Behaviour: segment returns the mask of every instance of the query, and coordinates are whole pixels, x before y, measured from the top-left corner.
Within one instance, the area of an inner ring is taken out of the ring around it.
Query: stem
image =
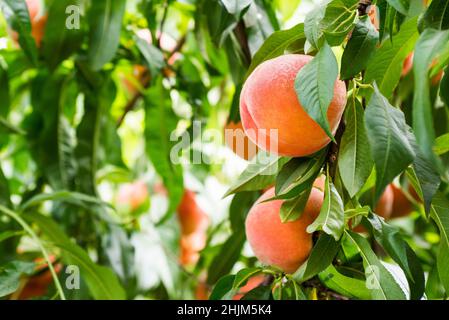
[[[48,254],[45,248],[39,238],[29,225],[15,212],[1,205],[0,206],[0,212],[2,212],[14,220],[21,225],[24,230],[29,234],[38,245],[47,263],[53,279],[57,290],[62,300],[66,300],[66,298],[63,290]]]
[[[161,40],[163,33],[163,31],[166,19],[167,19],[168,11],[168,6],[169,8],[168,1],[169,0],[166,0],[164,3],[164,10],[162,19],[160,23],[160,34],[157,40],[157,46],[160,50],[161,48]]]
[[[249,47],[247,35],[245,30],[246,28],[245,24],[243,20],[240,20],[234,30],[234,33],[241,47],[243,54],[244,54],[245,62],[249,68],[252,59],[250,49]]]

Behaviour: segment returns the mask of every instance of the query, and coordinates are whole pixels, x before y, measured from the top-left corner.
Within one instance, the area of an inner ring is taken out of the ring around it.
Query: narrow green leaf
[[[282,204],[280,211],[280,216],[282,224],[283,223],[294,221],[300,218],[303,212],[309,198],[312,186],[311,185],[299,195],[293,199],[285,200]]]
[[[338,165],[340,173],[343,183],[351,198],[363,187],[371,173],[374,163],[371,155],[364,122],[364,111],[362,106],[358,99],[350,99],[345,112],[346,128],[342,138],[340,149]]]
[[[418,300],[423,296],[425,285],[424,273],[420,262],[415,253],[405,240],[401,236],[398,229],[389,225],[381,218],[378,215],[370,214],[368,220],[372,227],[374,236],[376,240],[390,256],[401,268],[404,271],[409,284],[410,292],[410,298]]]
[[[0,61],[0,116],[3,118],[7,117],[8,114],[10,109],[10,90],[9,79],[8,74],[6,68],[5,69]]]
[[[33,65],[37,65],[38,60],[38,56],[37,47],[35,41],[31,35],[31,25],[30,18],[27,6],[25,0],[3,0],[0,4],[5,18],[12,29],[17,32],[19,37],[18,41],[21,47],[25,52],[26,55]]]
[[[440,96],[444,103],[449,107],[449,67],[447,67],[444,72],[444,75],[440,83]]]
[[[232,290],[235,278],[235,275],[226,275],[218,280],[215,285],[209,297],[209,300],[226,300],[231,299],[234,294],[234,291]]]
[[[86,252],[80,247],[72,242],[52,219],[36,213],[29,212],[24,216],[27,220],[37,224],[39,228],[54,245],[62,250],[62,258],[65,264],[70,264],[77,265],[80,269],[81,276],[88,286],[91,294],[95,299],[104,300],[122,300],[126,298],[126,294],[117,277],[109,268],[98,265],[94,263]]]
[[[67,9],[71,6],[76,6],[77,8],[81,8],[81,0],[59,0],[51,2],[48,8],[48,17],[43,40],[43,53],[49,67],[52,69],[56,68],[59,64],[73,53],[79,49],[82,43],[84,30],[83,20],[81,17],[79,26],[72,26],[67,24],[68,20]]]
[[[434,150],[437,155],[442,155],[448,152],[449,152],[449,133],[447,133],[437,138],[435,142]]]
[[[327,116],[327,111],[332,101],[334,94],[334,88],[338,75],[338,65],[334,53],[329,45],[325,43],[316,56],[306,65],[299,71],[295,81],[295,88],[299,101],[304,109],[320,126],[333,141],[334,138],[330,128]]]
[[[294,279],[299,282],[303,282],[313,277],[326,269],[332,262],[337,253],[340,248],[340,243],[334,240],[332,236],[326,234],[322,234],[314,246],[307,261],[292,275]]]
[[[288,162],[290,158],[273,155],[267,152],[260,151],[240,176],[237,181],[226,193],[223,197],[226,197],[231,194],[243,191],[253,191],[262,189],[274,183],[276,175],[283,165]]]
[[[122,27],[122,20],[125,12],[126,4],[126,0],[96,0],[91,3],[89,22],[90,24],[90,36],[88,56],[89,63],[92,69],[96,71],[101,69],[105,63],[109,62],[114,56],[119,46],[120,38],[120,34]]]
[[[145,129],[146,151],[157,172],[163,180],[164,185],[168,191],[170,203],[166,214],[159,223],[166,221],[175,212],[181,200],[184,191],[183,180],[183,171],[180,162],[173,159],[171,153],[175,145],[171,138],[172,132],[174,132],[178,121],[172,109],[169,91],[162,85],[162,79],[159,78],[151,89],[148,90],[145,96]]]
[[[419,36],[417,28],[417,19],[410,19],[402,25],[400,31],[395,36],[393,41],[384,41],[380,48],[376,52],[370,61],[367,67],[364,79],[365,83],[371,83],[375,81],[379,87],[380,90],[385,97],[390,98],[400,79],[402,71],[403,62],[412,50]]]
[[[436,223],[440,231],[440,242],[439,251],[437,257],[437,267],[439,276],[442,283],[445,289],[447,295],[449,292],[449,274],[447,271],[449,260],[449,200],[441,193],[437,193],[432,203],[431,217]]]
[[[243,230],[239,231],[241,232],[236,232],[231,235],[222,246],[220,250],[217,254],[213,259],[210,265],[208,270],[208,274],[207,283],[212,284],[217,282],[217,280],[229,273],[233,267],[240,257],[241,251],[245,242],[245,234]]]
[[[365,113],[365,124],[369,142],[376,169],[376,189],[374,202],[377,202],[386,186],[399,174],[407,168],[412,163],[415,158],[415,153],[408,139],[409,129],[406,124],[404,115],[402,111],[391,106],[386,98],[381,94],[375,85],[375,91],[371,98]]]
[[[376,45],[379,39],[379,33],[371,22],[369,16],[364,16],[356,24],[350,39],[344,51],[342,58],[341,75],[341,79],[345,80],[353,77],[362,71],[365,70],[371,58],[375,52]]]
[[[390,272],[386,269],[372,250],[368,241],[362,236],[356,233],[349,231],[345,231],[345,234],[358,249],[364,262],[366,279],[366,286],[371,291],[372,299],[379,300],[405,300],[406,298],[405,294]]]
[[[409,0],[386,0],[390,5],[403,15],[407,16],[408,14],[410,2]]]
[[[304,24],[301,23],[288,30],[277,31],[267,38],[267,39],[256,53],[253,58],[250,66],[246,76],[247,78],[258,65],[265,61],[282,55],[288,47],[296,41],[301,39],[305,39],[304,28]]]
[[[420,26],[422,29],[426,29],[430,28],[434,29],[441,30],[449,29],[449,1],[445,0],[440,0],[438,1],[432,1],[423,16],[420,22]]]
[[[442,171],[442,166],[439,160],[435,155],[433,151],[433,147],[435,138],[435,133],[432,116],[432,111],[430,95],[430,80],[428,75],[428,71],[431,64],[436,56],[449,47],[449,30],[445,31],[439,31],[431,29],[426,29],[421,35],[415,49],[414,68],[415,84],[414,88],[413,109],[413,124],[414,132],[416,136],[418,144],[424,155],[428,159],[438,168]]]
[[[333,184],[328,176],[326,180],[324,202],[321,208],[320,213],[318,217],[312,224],[307,227],[307,232],[312,233],[318,230],[321,230],[326,233],[334,237],[337,242],[341,237],[343,233],[344,229],[345,222],[343,201],[337,190]]]
[[[354,278],[349,277],[344,275],[337,270],[332,264],[327,269],[321,272],[318,276],[320,280],[324,285],[330,289],[335,291],[345,296],[363,300],[371,300],[371,293],[366,287],[365,281]]]
[[[13,293],[18,290],[20,286],[20,279],[23,274],[32,275],[34,271],[35,265],[33,262],[16,261],[12,261],[0,267],[0,298]]]
[[[253,268],[248,268],[240,270],[236,275],[235,278],[232,288],[236,290],[245,285],[250,278],[261,272],[260,268],[255,267]]]

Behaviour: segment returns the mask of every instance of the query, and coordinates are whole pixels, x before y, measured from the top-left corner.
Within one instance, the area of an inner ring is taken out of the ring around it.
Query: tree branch
[[[252,58],[248,42],[248,38],[246,32],[246,28],[245,24],[243,20],[240,20],[234,30],[234,33],[241,47],[245,59],[245,63],[246,63],[248,67],[251,63]]]

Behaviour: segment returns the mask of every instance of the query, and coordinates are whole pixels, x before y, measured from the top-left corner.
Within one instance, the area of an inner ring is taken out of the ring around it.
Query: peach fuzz
[[[314,57],[298,54],[288,54],[264,62],[258,66],[248,78],[243,87],[240,98],[240,113],[243,126],[248,137],[262,149],[284,156],[302,157],[313,154],[329,144],[330,139],[323,130],[306,112],[301,105],[295,90],[294,85],[297,74]],[[337,80],[334,89],[334,96],[328,109],[327,116],[329,121],[331,132],[335,133],[341,119],[346,103],[346,87],[343,81]],[[271,139],[270,132],[277,132],[277,138]]]
[[[306,229],[319,214],[323,202],[324,194],[318,188],[313,188],[303,213],[300,218],[292,222],[282,223],[280,217],[280,211],[283,201],[278,200],[263,202],[273,197],[275,193],[274,187],[262,195],[249,212],[246,221],[246,233],[248,241],[255,255],[262,264],[275,266],[287,273],[293,273],[303,264],[308,257],[313,245],[312,240],[312,234],[307,233]]]

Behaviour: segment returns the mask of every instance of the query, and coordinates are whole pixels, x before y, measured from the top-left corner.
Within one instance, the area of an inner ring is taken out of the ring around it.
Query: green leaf
[[[431,29],[426,29],[421,35],[415,49],[414,67],[413,67],[415,79],[413,106],[413,127],[417,140],[418,145],[426,158],[432,162],[436,167],[442,170],[442,166],[439,160],[435,155],[433,151],[433,147],[435,138],[435,133],[432,115],[432,110],[430,94],[430,80],[428,74],[429,68],[435,57],[443,51],[449,48],[449,31],[439,31]]]
[[[276,31],[269,37],[267,39],[256,53],[253,58],[250,66],[246,76],[247,77],[251,74],[258,65],[267,60],[283,55],[286,49],[295,42],[301,39],[305,39],[304,28],[304,24],[301,23],[288,30]]]
[[[292,275],[294,279],[299,282],[303,282],[310,279],[321,272],[325,270],[332,262],[337,253],[340,248],[340,243],[334,240],[332,236],[326,234],[322,234],[314,246],[307,261]]]
[[[89,14],[90,31],[90,35],[88,57],[89,64],[92,69],[96,71],[101,69],[105,63],[109,62],[114,56],[119,46],[121,29],[122,29],[122,22],[126,6],[126,0],[98,0],[92,2]]]
[[[248,166],[240,176],[235,184],[233,184],[223,197],[226,197],[231,194],[244,191],[253,191],[262,189],[274,183],[276,175],[282,166],[290,160],[290,158],[277,156],[263,151],[259,151],[255,158],[250,162]]]
[[[333,0],[327,5],[325,14],[320,24],[327,41],[331,46],[338,46],[344,41],[349,33],[353,29],[353,24],[357,16],[357,8],[359,4],[359,0]]]
[[[276,198],[288,198],[291,193],[299,193],[306,189],[308,185],[315,180],[321,169],[325,160],[327,153],[327,148],[324,151],[317,154],[310,158],[306,157],[300,158],[293,158],[283,166],[276,178],[276,183],[275,188]]]
[[[435,142],[434,150],[437,155],[442,155],[448,152],[449,152],[449,133],[447,133],[437,138]]]
[[[23,235],[26,233],[23,231],[7,231],[0,233],[0,242],[1,242],[5,241],[14,237],[18,237]]]
[[[25,52],[26,55],[33,65],[37,65],[38,61],[38,56],[37,47],[35,41],[31,35],[31,25],[30,18],[26,2],[23,0],[3,0],[0,4],[5,18],[12,29],[18,33],[19,37],[18,41],[21,47]]]
[[[444,72],[444,75],[440,83],[440,96],[444,103],[449,107],[449,67],[447,67]]]
[[[144,40],[136,36],[135,38],[137,47],[145,59],[145,61],[153,77],[165,66],[165,62],[163,54],[158,48]]]
[[[310,183],[309,187],[296,197],[292,199],[286,200],[282,203],[280,211],[280,216],[282,224],[283,223],[294,221],[300,218],[303,212],[309,198],[312,187]]]
[[[245,242],[245,235],[244,230],[239,231],[241,232],[236,232],[231,235],[222,246],[220,250],[217,254],[213,259],[210,265],[208,270],[208,274],[207,283],[212,284],[222,277],[230,272],[237,261],[239,260],[241,251]]]
[[[226,275],[218,280],[215,285],[209,297],[209,300],[227,300],[231,299],[235,292],[233,290],[232,291],[235,278],[235,275]]]
[[[321,22],[325,15],[326,7],[330,0],[328,0],[321,3],[311,10],[306,16],[304,22],[304,32],[307,39],[310,44],[315,48],[320,48],[320,38],[322,37],[323,33],[322,29]]]
[[[344,208],[342,199],[337,190],[333,184],[328,176],[326,180],[325,189],[324,202],[321,208],[320,213],[318,217],[312,224],[307,227],[307,232],[312,233],[318,230],[321,230],[330,235],[337,241],[341,238],[344,230],[345,221],[344,216]]]
[[[232,200],[229,210],[229,217],[231,225],[233,232],[238,232],[244,229],[246,217],[250,209],[260,196],[258,192],[242,192],[236,194]]]
[[[370,61],[366,70],[364,79],[365,83],[376,82],[380,90],[385,97],[390,98],[400,79],[402,71],[403,62],[412,50],[419,35],[417,29],[417,19],[410,19],[402,25],[400,31],[395,36],[393,41],[384,41],[380,48],[376,52]]]
[[[97,198],[81,193],[63,190],[52,193],[44,194],[39,194],[35,196],[28,200],[19,207],[20,211],[23,212],[32,207],[37,206],[41,204],[46,201],[61,201],[69,203],[88,209],[94,204],[109,208],[111,209],[111,207],[108,203],[104,202]]]
[[[371,58],[375,52],[376,45],[379,39],[379,33],[371,22],[369,16],[363,16],[356,24],[350,39],[345,49],[342,57],[341,76],[342,80],[350,79],[362,71],[365,70]]]
[[[374,214],[370,214],[368,220],[371,224],[374,236],[376,240],[390,256],[402,269],[405,273],[410,289],[410,299],[421,299],[424,293],[425,285],[424,273],[419,260],[415,253],[405,240],[401,236],[398,229],[389,225],[380,217]]]
[[[417,189],[420,189],[426,212],[428,213],[430,211],[430,207],[433,197],[437,191],[441,183],[441,179],[439,174],[435,167],[424,155],[417,143],[414,135],[410,131],[409,136],[409,140],[413,147],[416,154],[416,156],[413,163],[414,175],[416,178],[419,185]]]
[[[169,206],[165,215],[159,223],[166,221],[176,210],[184,192],[183,179],[183,171],[180,162],[172,160],[172,150],[174,150],[175,144],[170,137],[175,130],[178,121],[172,109],[169,91],[164,87],[160,78],[159,78],[153,87],[146,92],[145,99],[145,129],[146,151],[157,172],[162,179],[165,187],[167,188],[169,196]]]
[[[8,113],[9,113],[11,100],[10,94],[10,90],[9,79],[8,74],[6,68],[5,69],[0,61],[0,115],[2,118],[7,117]]]
[[[311,118],[316,121],[331,139],[334,140],[329,124],[327,116],[327,111],[332,101],[334,94],[334,88],[338,75],[338,66],[336,58],[329,45],[325,43],[316,56],[306,65],[299,71],[295,80],[295,90],[302,106]]]
[[[420,22],[420,26],[422,29],[426,29],[430,28],[434,29],[441,30],[449,29],[449,1],[445,0],[441,0],[439,1],[432,1],[423,16]]]
[[[248,268],[240,270],[235,276],[235,279],[232,287],[234,291],[244,286],[250,278],[256,275],[261,272],[260,268],[255,267],[253,268]]]
[[[254,301],[265,300],[271,300],[272,296],[271,287],[270,285],[262,285],[253,289],[244,295],[241,299],[242,300]]]
[[[43,53],[48,65],[51,69],[55,69],[59,64],[73,53],[79,49],[82,43],[84,32],[84,26],[69,28],[67,24],[68,17],[66,11],[68,7],[72,6],[81,7],[81,0],[59,0],[51,2],[48,8],[48,19],[46,25],[43,41]],[[80,24],[84,21],[80,18]]]
[[[449,274],[447,271],[449,260],[449,201],[442,193],[437,193],[432,203],[431,217],[436,223],[440,231],[440,243],[439,250],[437,256],[437,267],[439,276],[442,283],[445,289],[447,295],[449,292]]]
[[[406,16],[407,16],[409,11],[410,1],[408,0],[386,0],[393,8],[402,14]]]
[[[366,286],[369,289],[374,300],[405,300],[406,298],[405,294],[392,275],[383,265],[372,250],[370,244],[365,238],[358,234],[350,231],[345,231],[345,234],[358,249],[362,257],[365,266]]]
[[[346,276],[341,273],[331,264],[327,269],[320,273],[318,276],[320,280],[325,286],[334,291],[345,296],[363,300],[371,300],[371,295],[370,291],[366,287],[366,285],[364,281]]]
[[[345,112],[346,128],[342,138],[339,155],[338,165],[342,181],[351,198],[355,196],[358,191],[363,187],[372,171],[373,161],[370,150],[364,122],[364,111],[362,106],[358,99],[350,99]]]
[[[0,267],[0,297],[6,296],[18,290],[20,286],[20,279],[22,274],[31,275],[34,273],[35,264],[32,262],[16,261],[12,261]]]
[[[377,202],[386,186],[399,174],[407,168],[412,163],[415,158],[415,153],[408,139],[409,129],[406,124],[404,115],[402,111],[391,106],[386,98],[381,94],[375,85],[375,91],[371,98],[365,113],[365,124],[372,155],[374,159],[376,170],[376,189],[374,202]]]
[[[81,276],[88,286],[91,294],[95,299],[102,300],[122,300],[126,298],[125,292],[116,276],[111,269],[95,264],[84,250],[70,240],[55,222],[51,219],[39,214],[30,212],[23,216],[29,221],[35,223],[51,242],[55,246],[62,250],[62,258],[65,264],[70,265],[70,264],[77,265],[80,269]]]

